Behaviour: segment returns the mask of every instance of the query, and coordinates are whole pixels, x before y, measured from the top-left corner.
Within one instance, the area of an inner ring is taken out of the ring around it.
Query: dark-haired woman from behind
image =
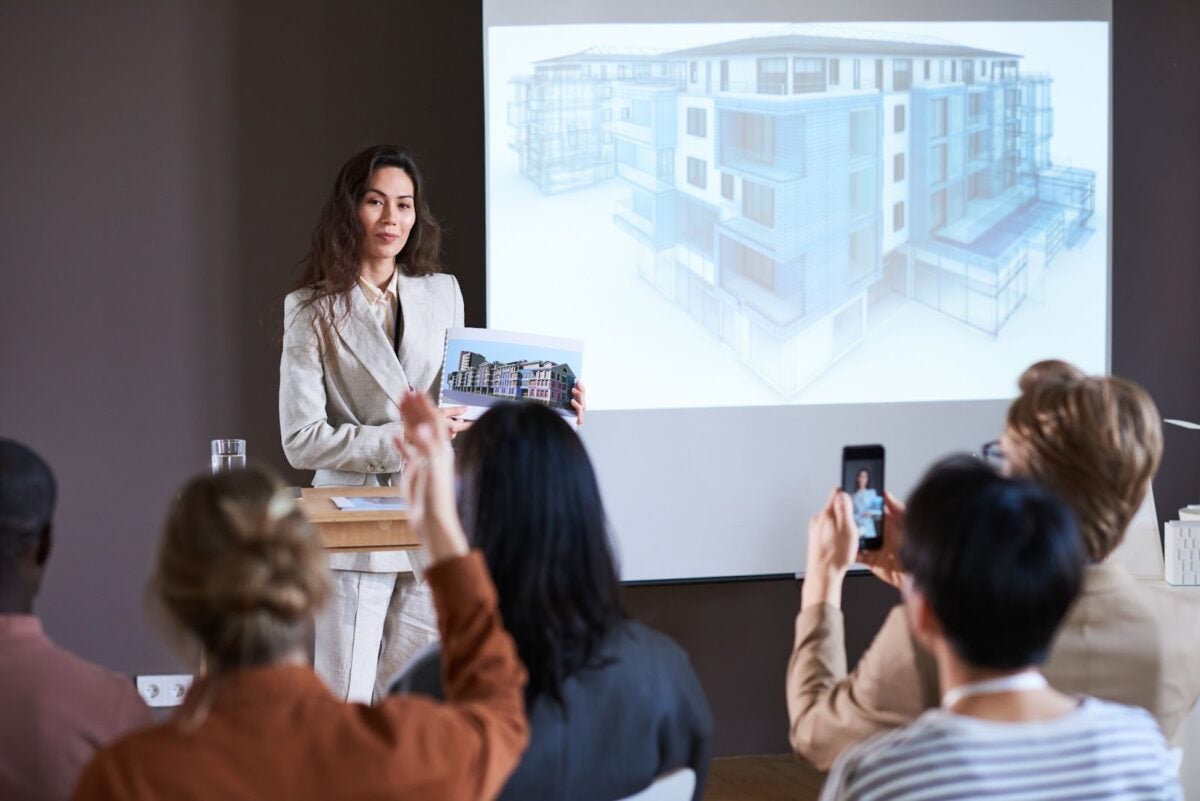
[[[174,505],[163,536],[152,588],[174,623],[203,646],[211,671],[192,687],[182,707],[168,722],[130,735],[100,752],[84,773],[75,797],[81,801],[159,799],[312,799],[478,799],[494,797],[513,768],[528,738],[522,696],[524,673],[498,615],[495,593],[481,556],[470,553],[454,508],[453,457],[445,424],[426,396],[411,394],[404,397],[410,440],[406,480],[412,505],[410,524],[422,539],[431,560],[427,575],[438,610],[440,632],[448,657],[448,703],[437,704],[426,698],[389,697],[375,707],[346,703],[335,697],[309,666],[307,647],[316,614],[328,593],[329,578],[315,534],[278,480],[253,469],[200,478],[187,485]]]
[[[529,674],[525,700],[531,728],[531,744],[499,798],[565,798],[582,801],[621,798],[641,790],[658,776],[686,766],[697,773],[695,799],[702,796],[708,763],[712,720],[703,692],[685,653],[667,637],[626,617],[619,603],[619,585],[597,481],[581,440],[557,414],[534,403],[495,405],[458,439],[459,511],[470,543],[482,552],[496,584],[502,616]],[[393,683],[393,692],[416,692],[442,698],[442,650],[436,644],[416,658]]]

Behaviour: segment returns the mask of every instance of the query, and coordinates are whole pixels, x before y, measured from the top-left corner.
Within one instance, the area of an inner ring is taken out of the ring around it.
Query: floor
[[[817,801],[825,776],[808,764],[791,754],[716,758],[712,761],[704,801],[807,801]]]

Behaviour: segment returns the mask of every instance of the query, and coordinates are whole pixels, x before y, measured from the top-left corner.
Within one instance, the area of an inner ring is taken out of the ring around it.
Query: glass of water
[[[213,474],[229,470],[244,468],[246,464],[246,441],[242,439],[213,439],[211,443],[211,468]]]

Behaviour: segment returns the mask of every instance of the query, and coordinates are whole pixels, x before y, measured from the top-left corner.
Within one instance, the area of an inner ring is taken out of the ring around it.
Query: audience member
[[[1200,639],[1176,634],[1194,629],[1200,614],[1200,600],[1135,581],[1122,567],[1108,560],[1141,503],[1162,455],[1161,419],[1150,397],[1136,384],[1114,377],[1089,377],[1062,361],[1034,364],[1020,379],[1020,395],[1010,406],[1001,443],[1006,473],[1031,479],[1055,492],[1073,512],[1089,558],[1080,598],[1067,615],[1052,646],[1044,673],[1056,689],[1143,707],[1152,713],[1169,739],[1200,694]],[[938,674],[933,658],[912,638],[901,608],[893,610],[853,673],[847,674],[840,596],[844,570],[831,565],[812,547],[786,680],[793,749],[824,770],[842,750],[877,733],[906,723],[938,704]],[[884,550],[860,555],[882,579],[898,586],[904,577],[896,558],[905,530],[904,506],[888,495]]]
[[[1036,667],[1044,661],[1057,628],[1081,589],[1085,550],[1069,510],[1046,490],[1027,482],[999,477],[991,467],[966,456],[942,461],[927,474],[910,499],[900,559],[909,576],[904,585],[904,610],[913,635],[932,655],[938,667],[941,708],[927,711],[911,724],[853,747],[839,757],[826,783],[822,799],[866,799],[995,798],[1183,799],[1180,785],[1157,724],[1147,711],[1091,698],[1069,696],[1051,688]],[[810,546],[834,555],[831,564],[849,565],[855,555],[858,533],[849,496],[838,491],[810,527]]]
[[[598,486],[583,444],[560,417],[543,406],[524,403],[496,405],[460,436],[458,445],[459,507],[470,541],[481,550],[496,583],[502,615],[531,678],[525,695],[531,730],[531,745],[501,795],[500,799],[559,798],[587,801],[624,797],[641,789],[662,773],[688,766],[697,774],[695,799],[703,795],[712,723],[705,697],[685,653],[667,637],[625,617],[619,603],[619,587]],[[445,654],[434,644],[401,674],[394,688],[441,697]]]
[[[51,550],[56,484],[49,466],[31,449],[12,440],[0,439],[0,798],[34,801],[68,798],[85,764],[98,748],[131,729],[150,724],[150,712],[137,695],[131,680],[85,661],[56,646],[44,633],[39,618],[33,614],[33,605]]]
[[[340,702],[313,672],[307,651],[315,614],[328,594],[329,578],[314,531],[298,511],[288,491],[264,472],[251,469],[195,479],[184,488],[168,516],[152,586],[171,617],[203,645],[212,671],[192,688],[177,715],[165,724],[128,736],[101,752],[83,774],[77,799],[203,799],[282,798],[293,799],[490,798],[501,788],[527,742],[528,730],[521,704],[525,675],[509,636],[502,628],[494,589],[481,556],[470,553],[454,508],[453,457],[445,424],[427,396],[410,393],[400,402],[408,436],[406,484],[412,506],[410,523],[425,543],[431,564],[428,573],[447,657],[448,704],[410,696],[390,697],[375,707]]]

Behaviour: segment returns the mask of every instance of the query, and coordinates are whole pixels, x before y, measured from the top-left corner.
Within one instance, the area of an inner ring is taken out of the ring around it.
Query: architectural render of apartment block
[[[549,406],[569,408],[576,377],[573,370],[568,364],[544,360],[536,361],[520,360],[508,362],[490,362],[481,354],[465,350],[459,355],[458,368],[447,377],[447,387],[453,391],[507,399],[524,399],[536,401]]]
[[[1053,132],[1049,76],[1022,73],[1020,55],[946,43],[791,34],[751,38],[662,53],[597,48],[535,63],[533,75],[515,77],[509,116],[520,172],[547,194],[584,188],[613,177],[628,184],[630,195],[616,207],[613,222],[637,242],[639,275],[690,315],[785,397],[798,391],[864,338],[878,309],[898,295],[930,307],[994,337],[1063,249],[1083,246],[1095,204],[1095,172],[1051,164],[1048,145]]]

